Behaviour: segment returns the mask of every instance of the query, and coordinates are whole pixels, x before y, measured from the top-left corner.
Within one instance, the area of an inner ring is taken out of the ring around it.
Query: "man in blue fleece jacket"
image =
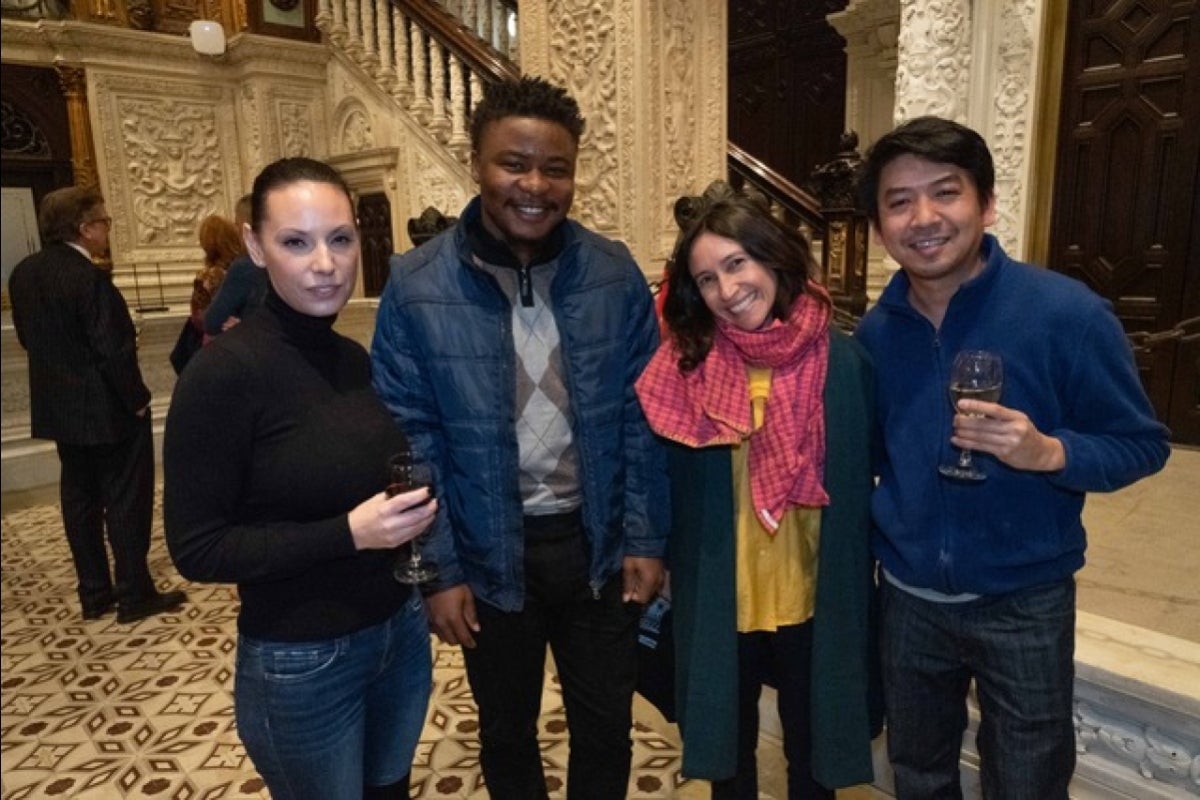
[[[1081,515],[1086,491],[1113,491],[1161,469],[1169,454],[1168,431],[1155,420],[1122,328],[1109,303],[1069,277],[1011,260],[987,229],[996,219],[993,161],[985,142],[976,132],[948,120],[925,116],[908,122],[880,139],[870,150],[860,180],[860,193],[878,239],[901,267],[856,332],[878,369],[877,411],[884,442],[872,504],[874,550],[883,568],[881,629],[889,751],[899,798],[960,798],[958,755],[967,721],[966,694],[973,678],[982,712],[977,745],[984,797],[1066,799],[1075,760],[1072,706],[1076,571],[1084,564],[1085,536]],[[948,401],[949,366],[962,350],[992,350],[1003,358],[1004,380],[1000,402]],[[960,448],[970,448],[986,480],[962,482],[941,476],[938,466],[956,461]]]

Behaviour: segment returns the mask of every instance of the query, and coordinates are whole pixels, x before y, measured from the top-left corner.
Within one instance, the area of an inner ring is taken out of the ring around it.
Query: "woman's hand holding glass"
[[[349,513],[349,524],[356,549],[393,549],[417,537],[429,527],[437,513],[438,505],[436,498],[431,496],[429,487],[423,486],[418,488],[389,497],[383,491],[369,498]]]

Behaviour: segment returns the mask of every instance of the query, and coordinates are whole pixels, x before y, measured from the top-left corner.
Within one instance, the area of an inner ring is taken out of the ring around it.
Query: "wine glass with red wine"
[[[434,497],[434,488],[432,471],[428,464],[414,463],[411,451],[403,450],[390,457],[388,462],[389,482],[385,493],[390,497],[423,487],[429,487],[429,501]],[[395,564],[393,575],[397,581],[407,584],[419,584],[428,582],[437,577],[437,568],[421,558],[420,543],[426,536],[426,531],[408,542],[408,554],[400,557]]]

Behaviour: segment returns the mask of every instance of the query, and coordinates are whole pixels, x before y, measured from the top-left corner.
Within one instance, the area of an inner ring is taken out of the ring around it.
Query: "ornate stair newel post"
[[[830,161],[814,169],[805,188],[820,200],[822,213],[826,221],[826,233],[822,254],[822,267],[825,283],[837,307],[859,318],[866,310],[867,253],[869,221],[865,211],[858,208],[855,185],[862,158],[858,151],[858,135],[851,131],[842,135],[838,154]]]

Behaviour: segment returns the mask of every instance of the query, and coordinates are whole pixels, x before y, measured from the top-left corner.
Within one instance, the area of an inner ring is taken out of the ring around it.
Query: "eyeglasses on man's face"
[[[103,223],[106,227],[111,227],[112,223],[112,218],[108,216],[104,216],[102,217],[98,217],[87,220],[85,220],[83,224],[99,223]]]

